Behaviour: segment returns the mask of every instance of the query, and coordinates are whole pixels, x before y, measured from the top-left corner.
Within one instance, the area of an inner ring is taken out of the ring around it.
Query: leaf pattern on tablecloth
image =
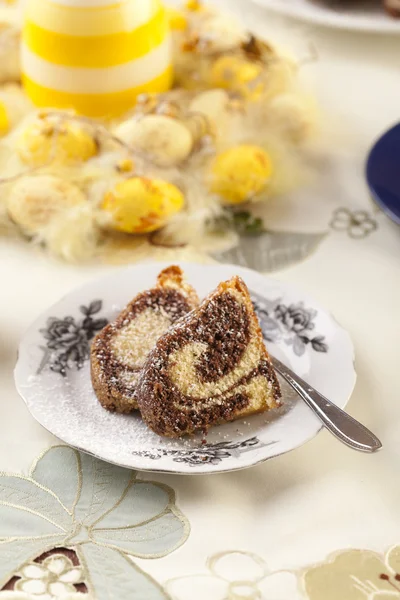
[[[271,572],[266,563],[261,557],[251,552],[235,551],[217,553],[208,559],[206,573],[170,579],[166,584],[166,588],[171,595],[173,600],[218,600],[271,600],[301,600],[298,588],[298,581],[296,575],[288,571]]]
[[[133,557],[153,558],[165,556],[185,542],[189,529],[188,522],[175,505],[175,497],[172,489],[159,483],[138,480],[134,472],[108,464],[66,446],[50,448],[33,466],[28,477],[0,474],[0,590],[0,598],[49,600],[60,597],[82,598],[82,586],[95,600],[111,600],[115,598],[131,598],[135,600],[165,600],[170,596],[134,563]]]
[[[340,207],[334,211],[330,224],[331,228],[336,231],[345,231],[352,239],[363,239],[378,229],[378,222],[367,210],[352,210],[346,207]]]
[[[400,599],[400,546],[395,546],[384,556],[368,550],[346,550],[335,554],[325,562],[304,571],[303,580],[304,591],[308,600],[337,600],[341,598],[348,600],[393,600]]]
[[[171,579],[165,585],[173,600],[204,600],[236,600],[240,598],[250,600],[400,600],[400,546],[395,546],[384,556],[372,551],[351,549],[336,553],[320,564],[308,567],[303,570],[290,570],[270,571],[264,559],[254,553],[241,551],[228,551],[211,556],[207,564],[208,572]]]

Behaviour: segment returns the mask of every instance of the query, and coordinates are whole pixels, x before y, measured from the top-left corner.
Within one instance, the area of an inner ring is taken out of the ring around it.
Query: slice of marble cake
[[[240,277],[235,277],[223,283],[202,302],[200,306],[169,329],[157,342],[155,347],[150,353],[138,380],[137,399],[143,419],[154,432],[169,437],[179,437],[199,430],[206,431],[212,426],[269,410],[280,405],[280,387],[263,340],[261,329],[247,287]]]
[[[121,413],[127,413],[138,408],[136,397],[136,383],[146,359],[157,340],[172,324],[197,306],[199,302],[195,290],[185,282],[182,270],[176,266],[171,266],[160,273],[155,287],[138,294],[121,313],[114,322],[107,325],[94,339],[91,349],[91,372],[92,384],[98,399],[104,408]]]

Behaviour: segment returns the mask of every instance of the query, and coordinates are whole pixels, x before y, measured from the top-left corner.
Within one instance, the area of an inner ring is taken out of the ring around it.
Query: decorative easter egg
[[[246,33],[242,26],[235,20],[227,17],[227,15],[217,14],[219,15],[213,15],[209,18],[205,20],[204,24],[200,26],[199,37],[205,37],[208,41],[208,48],[214,52],[224,52],[239,46],[246,40]]]
[[[183,12],[170,6],[167,10],[167,14],[170,26],[172,30],[177,31],[185,31],[188,25],[188,22]]]
[[[116,167],[118,172],[123,173],[132,173],[135,169],[135,165],[134,161],[130,158],[123,158],[117,163]]]
[[[221,196],[225,203],[230,204],[236,204],[253,199],[264,190],[272,174],[272,167],[270,158],[267,152],[261,147],[252,145],[240,145],[227,150],[217,155],[213,164],[212,168],[211,191]]]
[[[209,118],[213,122],[218,122],[222,119],[223,120],[226,116],[229,99],[228,93],[221,89],[211,89],[200,93],[192,100],[189,106],[189,111],[193,113],[199,113],[204,115]]]
[[[257,80],[263,72],[263,67],[259,64],[243,58],[231,55],[225,55],[217,59],[212,66],[210,77],[212,86],[240,92],[246,96],[250,96],[255,98],[262,92],[262,86]]]
[[[28,0],[25,15],[22,49],[22,67],[25,90],[35,105],[43,107],[72,108],[82,114],[107,117],[125,112],[133,106],[138,95],[145,92],[165,92],[172,84],[172,74],[169,25],[165,9],[159,0]]]
[[[13,129],[28,113],[32,111],[32,105],[23,92],[20,85],[13,83],[0,86],[0,137],[3,136]]]
[[[50,224],[52,219],[66,209],[86,202],[85,196],[78,187],[60,178],[49,175],[42,175],[38,176],[28,176],[20,179],[13,187],[7,202],[7,210],[12,220],[19,225],[25,234],[32,235],[39,233],[43,228]]]
[[[288,93],[278,95],[268,104],[264,108],[266,119],[266,124],[270,123],[282,133],[294,142],[299,143],[311,136],[315,128],[318,115],[316,107],[310,98]]]
[[[17,151],[22,161],[31,166],[40,166],[52,163],[65,164],[85,161],[97,154],[98,148],[95,139],[81,125],[73,122],[58,123],[46,118],[37,118],[24,129],[17,142]]]
[[[8,114],[8,111],[5,103],[1,98],[0,101],[0,136],[1,136],[5,135],[8,131],[10,126],[10,122]]]
[[[185,4],[186,9],[190,11],[197,12],[201,12],[204,10],[204,6],[200,0],[187,0]]]
[[[145,154],[147,158],[159,166],[167,167],[179,164],[188,157],[192,150],[193,144],[193,139],[190,131],[183,123],[170,117],[162,115],[148,115],[139,120],[130,120],[123,123],[117,128],[116,132],[117,136],[137,150]]]
[[[105,195],[102,206],[103,210],[109,212],[112,218],[111,227],[117,230],[128,233],[148,233],[159,229],[164,226],[170,217],[182,210],[184,203],[184,197],[181,191],[174,185],[166,181],[141,177],[134,177],[120,182]]]

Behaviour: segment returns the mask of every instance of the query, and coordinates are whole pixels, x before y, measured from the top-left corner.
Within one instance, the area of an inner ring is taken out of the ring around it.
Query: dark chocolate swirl
[[[137,374],[141,371],[142,365],[131,365],[118,358],[112,350],[112,344],[120,332],[147,309],[151,309],[155,315],[162,315],[168,317],[169,322],[166,328],[189,312],[192,308],[187,300],[180,291],[170,288],[157,288],[144,292],[135,298],[112,324],[106,326],[95,340],[92,347],[92,351],[96,356],[101,367],[103,375],[103,380],[108,387],[111,395],[114,391],[129,398],[134,398],[135,392],[135,386],[130,383],[123,383],[127,373]],[[152,332],[148,331],[150,337]]]
[[[275,375],[266,355],[256,317],[252,320],[242,296],[243,292],[236,289],[215,294],[198,309],[188,315],[161,337],[155,348],[150,354],[138,383],[137,398],[143,418],[153,430],[160,434],[175,437],[198,430],[205,430],[213,424],[234,419],[238,412],[245,410],[250,404],[250,395],[255,389],[250,387],[258,380],[266,389],[269,382],[279,390]]]

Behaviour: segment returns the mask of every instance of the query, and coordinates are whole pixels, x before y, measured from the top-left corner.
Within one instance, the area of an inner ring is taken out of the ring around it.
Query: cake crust
[[[201,305],[169,329],[158,341],[155,347],[150,353],[138,381],[137,398],[143,419],[155,433],[169,437],[180,437],[200,430],[205,431],[211,426],[262,412],[280,405],[280,387],[263,341],[262,332],[246,285],[238,276],[218,286],[217,290],[207,297]]]
[[[195,290],[185,281],[183,271],[178,266],[171,266],[161,272],[158,277],[156,286],[137,295],[118,316],[115,321],[109,324],[94,338],[91,348],[91,377],[93,388],[98,399],[104,408],[121,413],[128,413],[138,408],[136,397],[136,383],[146,358],[159,336],[165,332],[170,325],[196,307],[199,301]]]

